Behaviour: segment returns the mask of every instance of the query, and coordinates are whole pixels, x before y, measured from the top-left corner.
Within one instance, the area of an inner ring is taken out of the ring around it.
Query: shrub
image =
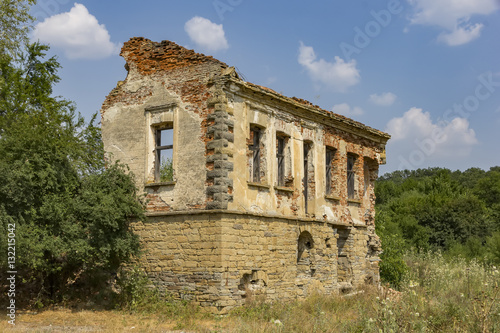
[[[382,234],[381,237],[383,252],[381,256],[380,271],[380,276],[382,281],[388,283],[395,288],[400,288],[402,282],[408,270],[408,268],[403,257],[405,245],[403,239],[397,234],[388,235]]]

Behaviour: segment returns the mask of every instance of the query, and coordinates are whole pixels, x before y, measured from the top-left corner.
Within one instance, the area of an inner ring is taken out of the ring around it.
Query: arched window
[[[308,231],[303,231],[299,236],[298,240],[298,244],[297,261],[298,263],[303,259],[307,258],[309,256],[309,252],[314,246],[314,244],[312,236]]]

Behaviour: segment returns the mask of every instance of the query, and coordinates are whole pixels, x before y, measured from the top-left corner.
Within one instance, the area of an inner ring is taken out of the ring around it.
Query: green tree
[[[36,0],[0,0],[0,57],[6,54],[12,56],[16,56],[17,51],[28,42],[28,33],[34,18],[29,13],[30,7],[36,4]]]
[[[474,193],[485,202],[489,210],[490,215],[496,226],[496,230],[500,231],[500,171],[499,166],[495,168],[491,168],[482,179],[479,180],[474,188]]]
[[[453,178],[454,178],[463,186],[468,189],[471,189],[475,187],[478,181],[484,177],[486,173],[485,171],[479,168],[469,168],[463,172],[457,171],[456,170],[453,174]]]
[[[376,206],[377,210],[377,226],[382,224],[386,230],[392,230],[392,234],[396,233],[401,236],[406,247],[425,250],[434,249],[448,251],[450,255],[462,255],[468,258],[477,258],[482,259],[494,246],[486,247],[487,237],[500,228],[500,172],[496,166],[487,172],[477,168],[472,168],[463,172],[459,171],[452,172],[447,169],[438,168],[398,171],[383,176],[377,181],[375,190],[377,198]],[[385,242],[390,246],[391,242]]]
[[[0,220],[1,235],[5,235],[10,222],[16,225],[16,268],[22,278],[40,294],[57,299],[74,280],[87,278],[99,272],[113,271],[139,251],[139,240],[130,230],[130,223],[132,218],[143,218],[143,206],[137,195],[132,176],[127,174],[125,167],[118,164],[104,166],[104,154],[99,128],[94,125],[94,119],[89,123],[75,113],[74,106],[66,100],[52,97],[52,87],[59,79],[57,75],[58,63],[55,58],[45,59],[46,46],[36,43],[28,46],[26,51],[15,64],[12,57],[6,56],[0,60],[2,83],[0,101]],[[0,248],[6,254],[6,237],[0,237]],[[3,255],[1,263],[4,273],[6,263]]]

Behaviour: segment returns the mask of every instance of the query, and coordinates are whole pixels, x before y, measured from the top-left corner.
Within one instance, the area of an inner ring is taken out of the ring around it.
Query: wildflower
[[[416,317],[419,317],[419,313],[417,311],[415,314]]]
[[[420,285],[419,284],[417,281],[410,281],[409,283],[409,287],[412,288]]]
[[[375,320],[373,318],[369,318],[368,321],[370,323],[374,322]]]
[[[283,326],[283,323],[278,319],[274,320],[272,320],[270,321],[278,326]]]
[[[464,294],[462,293],[460,293],[460,297],[463,298],[464,296]]]

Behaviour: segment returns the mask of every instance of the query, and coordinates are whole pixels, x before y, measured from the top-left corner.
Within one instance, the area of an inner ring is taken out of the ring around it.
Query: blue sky
[[[235,66],[247,81],[266,86],[285,95],[304,98],[325,109],[347,116],[393,135],[387,146],[387,165],[381,167],[381,173],[405,168],[412,169],[435,166],[464,170],[470,167],[488,168],[500,164],[500,10],[500,0],[337,0],[308,2],[302,1],[199,0],[183,1],[96,1],[40,0],[31,12],[38,19],[31,37],[52,45],[51,54],[56,54],[63,67],[60,72],[61,80],[54,93],[76,102],[77,110],[88,119],[99,110],[104,98],[126,74],[123,59],[118,55],[121,44],[132,37],[141,36],[155,41],[170,40],[195,51],[211,55],[231,66]]]

